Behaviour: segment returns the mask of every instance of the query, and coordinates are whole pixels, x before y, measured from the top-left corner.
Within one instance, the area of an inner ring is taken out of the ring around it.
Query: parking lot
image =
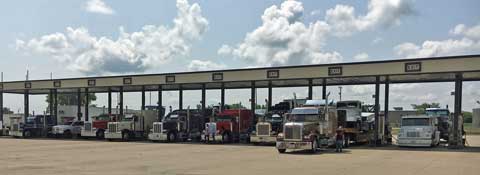
[[[7,175],[28,174],[69,174],[73,172],[77,174],[127,175],[138,174],[276,174],[386,174],[392,175],[425,174],[445,175],[460,174],[466,175],[473,174],[477,175],[480,170],[480,136],[469,136],[469,143],[472,147],[461,150],[452,150],[440,147],[436,148],[398,148],[394,146],[378,147],[359,146],[348,149],[343,153],[339,154],[330,149],[313,155],[302,151],[289,152],[285,154],[278,154],[276,150],[270,146],[226,145],[211,145],[186,143],[182,144],[150,143],[146,142],[112,142],[88,140],[17,139],[7,138],[0,138],[0,172]]]

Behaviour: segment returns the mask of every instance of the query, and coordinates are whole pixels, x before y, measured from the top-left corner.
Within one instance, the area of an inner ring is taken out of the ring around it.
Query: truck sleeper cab
[[[438,145],[440,141],[440,133],[437,129],[437,118],[432,116],[422,115],[415,116],[406,116],[402,117],[401,127],[400,132],[398,136],[398,146],[405,147],[409,146],[414,147],[432,147]]]
[[[197,141],[201,141],[201,133],[204,129],[205,117],[202,111],[198,110],[175,110],[167,115],[162,122],[154,122],[153,127],[148,135],[148,139],[152,141],[164,141],[171,142],[192,140]]]
[[[252,124],[252,111],[244,109],[228,109],[230,110],[225,110],[214,117],[214,121],[205,124],[205,129],[202,134],[202,138],[205,142],[216,141],[220,141],[223,143],[239,142],[242,140],[248,141],[249,137],[249,130]]]
[[[105,132],[105,138],[109,141],[116,140],[129,141],[135,139],[143,139],[147,136],[148,132],[152,127],[153,122],[157,119],[156,111],[144,111],[142,116],[130,114],[125,115],[125,117],[121,117],[120,121],[108,122],[107,130]]]
[[[271,113],[266,115],[264,121],[258,122],[255,126],[255,131],[252,132],[250,136],[250,142],[255,143],[253,144],[270,143],[274,143],[276,142],[277,134],[281,132],[282,130],[283,118],[281,115],[277,114],[271,114]]]
[[[104,139],[104,136],[105,132],[107,129],[108,122],[112,121],[116,121],[115,118],[115,116],[111,116],[104,114],[106,115],[101,115],[94,117],[92,117],[93,121],[88,121],[84,122],[84,127],[82,127],[81,132],[81,136],[84,137],[94,137],[98,139]]]
[[[31,117],[27,117],[26,123],[23,123],[19,117],[12,118],[12,124],[11,129],[9,132],[10,135],[17,138],[21,137],[25,138],[36,137],[46,136],[51,132],[53,124],[54,125],[55,125],[55,121],[53,117],[49,115],[38,115]]]

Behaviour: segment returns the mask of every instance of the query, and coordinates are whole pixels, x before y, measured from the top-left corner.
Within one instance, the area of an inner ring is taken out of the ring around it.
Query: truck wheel
[[[350,146],[350,140],[351,142],[350,137],[351,136],[346,136],[345,139],[344,147],[347,148]]]
[[[96,137],[98,139],[104,139],[104,131],[103,130],[99,130],[98,132],[97,130]]]
[[[175,142],[177,140],[177,136],[175,132],[169,132],[167,135],[167,141],[170,142]]]
[[[28,138],[32,137],[32,134],[30,130],[27,130],[23,132],[23,136],[24,138]]]
[[[64,131],[64,135],[63,133],[64,138],[73,138],[73,136],[70,130],[68,130]]]
[[[285,153],[286,151],[286,149],[277,149],[279,153]]]
[[[231,134],[228,132],[226,132],[222,134],[222,142],[225,143],[230,143],[231,141]]]
[[[122,140],[126,142],[128,142],[130,139],[130,133],[127,131],[126,131],[122,133]]]

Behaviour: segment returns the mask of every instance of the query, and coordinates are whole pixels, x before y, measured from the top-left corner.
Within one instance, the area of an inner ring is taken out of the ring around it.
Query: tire
[[[311,153],[315,154],[317,151],[318,146],[318,142],[316,138],[314,140],[313,138],[312,146],[310,152],[311,150]]]
[[[64,138],[69,138],[69,139],[73,138],[73,136],[70,130],[66,130],[66,132],[65,130],[63,134]]]
[[[127,131],[123,132],[122,133],[122,140],[126,142],[130,141],[131,137],[130,139],[130,133]]]
[[[344,147],[346,148],[350,147],[350,143],[351,139],[350,141],[350,136],[346,136],[345,139]]]
[[[225,143],[230,143],[231,141],[231,134],[228,132],[224,132],[222,135],[222,142]]]
[[[30,130],[27,130],[23,132],[23,136],[24,138],[28,138],[32,137],[32,134]]]
[[[177,134],[174,132],[169,132],[167,135],[167,142],[176,142],[177,138]]]
[[[105,130],[99,130],[98,132],[97,130],[96,137],[98,139],[104,139],[105,138],[104,131]]]
[[[281,152],[281,154],[286,152],[286,149],[277,149],[280,154]]]

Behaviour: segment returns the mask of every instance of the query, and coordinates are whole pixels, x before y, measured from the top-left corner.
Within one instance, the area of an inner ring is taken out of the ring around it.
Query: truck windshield
[[[426,115],[431,116],[448,116],[449,114],[450,113],[446,110],[427,110],[426,113]]]
[[[358,103],[354,102],[349,102],[347,103],[337,103],[337,108],[346,107],[358,107]]]
[[[429,126],[429,119],[427,118],[406,118],[402,119],[402,126]]]
[[[317,115],[307,115],[297,114],[295,115],[291,115],[289,121],[296,122],[315,122],[319,121],[319,116]]]

